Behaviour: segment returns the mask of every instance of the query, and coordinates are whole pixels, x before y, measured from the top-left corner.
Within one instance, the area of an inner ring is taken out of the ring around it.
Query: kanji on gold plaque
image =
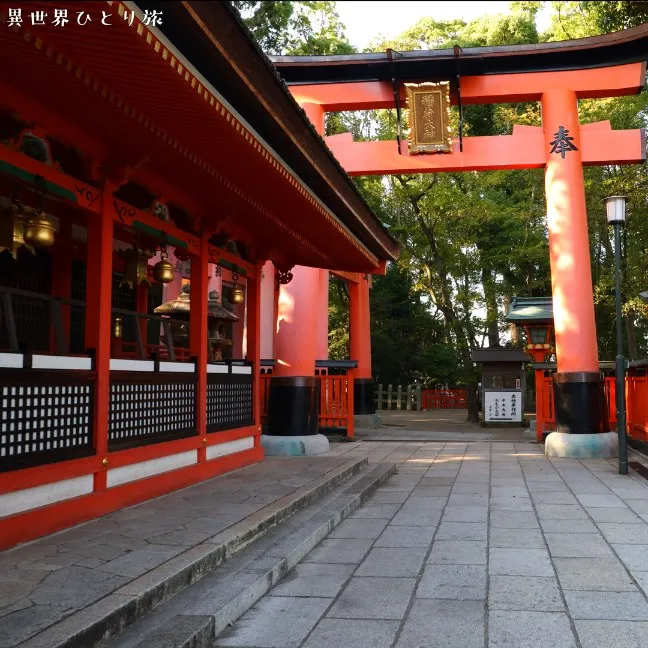
[[[438,153],[452,153],[452,144],[449,121],[450,115],[449,81],[438,83],[405,84],[410,125],[409,146],[409,154]]]

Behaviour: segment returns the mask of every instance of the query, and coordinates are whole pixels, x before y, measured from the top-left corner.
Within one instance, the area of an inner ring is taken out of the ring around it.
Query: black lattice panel
[[[33,370],[1,370],[0,375],[0,471],[12,470],[90,455],[93,451],[92,434],[92,424],[94,393],[93,377],[91,373]]]
[[[196,423],[196,375],[159,373],[154,374],[126,373],[114,372],[111,377],[109,427],[109,450],[155,443],[197,434]]]
[[[209,374],[207,390],[207,431],[212,432],[233,429],[248,426],[254,424],[253,413],[253,396],[252,375]]]

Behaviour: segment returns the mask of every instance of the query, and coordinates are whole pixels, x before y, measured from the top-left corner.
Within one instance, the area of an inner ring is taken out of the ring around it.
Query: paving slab
[[[390,648],[400,625],[398,621],[346,619],[323,619],[316,627],[302,648],[352,648]]]
[[[595,591],[599,590],[610,591],[634,591],[635,587],[626,572],[622,564],[615,558],[554,558],[554,563],[562,589]]]
[[[546,549],[496,548],[492,546],[489,550],[489,575],[496,575],[551,577],[555,574]]]
[[[443,517],[443,521],[450,522],[486,522],[488,518],[488,506],[478,506],[452,505],[448,504],[444,510]]]
[[[620,507],[607,508],[603,507],[585,507],[588,513],[596,523],[613,523],[636,524],[640,524],[645,521],[627,507],[620,508]]]
[[[465,600],[481,600],[486,598],[486,567],[482,565],[447,565],[427,564],[416,592],[416,598],[431,598]]]
[[[639,525],[635,524],[611,523],[598,523],[598,527],[609,542],[616,544],[629,544],[648,545],[648,524]]]
[[[433,545],[427,562],[431,564],[464,564],[487,565],[487,543],[484,541],[454,541],[436,540]]]
[[[395,648],[483,648],[485,632],[484,613],[484,602],[469,600],[446,600],[415,599]]]
[[[390,521],[390,526],[420,526],[427,527],[437,526],[441,518],[442,510],[406,509],[402,508]]]
[[[487,523],[451,522],[441,522],[438,529],[436,537],[437,540],[486,540],[487,536]]]
[[[587,519],[587,513],[581,506],[577,505],[540,504],[539,503],[536,507],[537,514],[539,519],[554,520],[564,520]]]
[[[632,572],[639,571],[643,571],[648,572],[648,545],[628,544],[613,544],[612,547],[626,567]]]
[[[379,619],[390,619],[399,620],[404,617],[410,598],[416,584],[416,578],[353,577],[329,611],[326,617],[333,618]]]
[[[607,620],[593,620],[589,621],[575,621],[575,625],[582,648],[610,648],[614,646],[625,648],[645,648],[648,644],[648,622],[611,621]]]
[[[565,609],[556,578],[520,576],[491,575],[489,581],[488,603],[490,609],[560,612]]]
[[[571,629],[568,616],[564,613],[557,612],[525,611],[512,611],[490,610],[489,615],[489,648],[576,648],[577,644]]]
[[[643,594],[637,591],[619,592],[590,592],[565,590],[564,593],[570,615],[574,619],[641,621],[648,621],[648,604]]]
[[[541,549],[545,547],[545,542],[542,534],[539,528],[519,529],[497,528],[490,528],[490,546],[502,548],[518,548]]]
[[[576,540],[568,534],[545,533],[545,537],[552,557],[575,558],[612,557],[613,553],[609,546],[600,534],[579,534]]]
[[[597,533],[598,529],[592,521],[588,519],[565,520],[551,519],[539,519],[540,525],[544,533],[565,533],[570,535],[585,533]]]
[[[490,517],[490,525],[494,528],[517,529],[528,529],[539,528],[538,519],[533,511],[508,511],[492,510]]]
[[[427,552],[427,547],[417,548],[397,548],[377,547],[372,549],[354,574],[360,576],[389,577],[417,577],[421,568]]]
[[[414,526],[388,525],[375,543],[375,547],[421,547],[426,548],[430,545],[433,536],[436,530],[435,526]]]

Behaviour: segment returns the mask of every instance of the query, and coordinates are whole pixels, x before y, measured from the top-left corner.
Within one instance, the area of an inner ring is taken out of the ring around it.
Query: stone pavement
[[[331,456],[302,458],[268,458],[263,462],[114,513],[70,529],[0,553],[0,648],[11,648],[96,602],[114,599],[141,577],[174,560],[181,562],[185,552],[198,550],[208,545],[214,550],[227,532],[240,521],[258,518],[268,506],[277,506],[281,500],[302,492],[344,469],[352,458]]]
[[[382,410],[378,412],[383,423],[382,427],[373,429],[356,428],[356,437],[361,440],[378,441],[438,441],[442,442],[453,441],[473,442],[478,441],[523,441],[525,427],[500,428],[492,427],[485,428],[478,424],[466,423],[467,409],[437,409],[425,411],[408,411]],[[535,418],[535,414],[527,413],[524,418],[531,420]]]
[[[639,475],[618,476],[615,462],[544,458],[541,447],[526,443],[370,443],[334,445],[330,453],[345,456],[365,454],[373,461],[401,459],[399,473],[378,490],[371,500],[340,525],[289,574],[215,642],[217,646],[256,648],[636,648],[648,647],[648,485]]]

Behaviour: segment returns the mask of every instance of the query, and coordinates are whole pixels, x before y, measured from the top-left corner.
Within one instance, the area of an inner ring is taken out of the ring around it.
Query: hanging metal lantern
[[[52,246],[55,243],[56,229],[54,222],[41,211],[37,209],[26,223],[25,227],[24,236],[25,243],[34,247],[47,248]]]
[[[26,218],[24,214],[18,212],[16,208],[10,206],[0,212],[0,253],[8,251],[15,260],[19,248],[24,247],[34,255],[35,250],[25,242],[24,237]]]
[[[239,275],[237,273],[233,273],[233,279],[234,285],[231,291],[231,302],[234,304],[239,304],[244,303],[245,299],[245,292],[243,288],[238,284]]]
[[[150,284],[148,280],[148,261],[151,256],[150,252],[140,249],[136,244],[133,247],[119,252],[119,255],[125,260],[124,269],[124,276],[120,285],[126,284],[133,289],[140,285],[144,281]]]
[[[156,263],[153,270],[153,276],[155,280],[160,283],[169,283],[175,278],[174,266],[168,259],[167,248],[165,244],[160,247],[161,251],[161,260]]]
[[[114,322],[113,336],[118,339],[122,338],[123,332],[123,318],[120,316],[116,316]]]

